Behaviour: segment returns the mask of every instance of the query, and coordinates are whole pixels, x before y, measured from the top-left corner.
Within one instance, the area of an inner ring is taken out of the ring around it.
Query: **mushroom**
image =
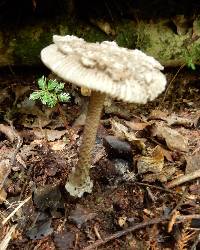
[[[120,47],[114,42],[105,41],[101,43],[87,43],[84,39],[69,35],[65,36],[53,35],[53,43],[41,51],[41,58],[45,65],[49,68],[56,74],[63,79],[79,86],[83,86],[92,89],[91,93],[86,122],[84,129],[82,143],[79,152],[79,157],[77,165],[69,175],[65,188],[72,196],[81,197],[86,192],[90,193],[92,191],[93,183],[90,177],[89,173],[91,165],[91,157],[102,109],[106,95],[113,97],[126,102],[132,102],[140,104],[144,104],[148,101],[154,100],[165,88],[166,80],[165,75],[159,71],[163,69],[161,64],[152,57],[148,56],[139,50],[132,50]]]

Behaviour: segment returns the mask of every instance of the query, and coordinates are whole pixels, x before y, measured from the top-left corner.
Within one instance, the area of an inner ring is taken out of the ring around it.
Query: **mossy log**
[[[108,40],[114,40],[121,46],[127,47],[132,49],[137,48],[156,58],[165,66],[180,66],[185,63],[193,63],[200,64],[200,20],[195,20],[192,27],[187,30],[184,34],[179,34],[169,24],[171,20],[163,20],[147,22],[143,21],[122,20],[111,24],[101,20],[93,20],[89,23],[77,20],[70,20],[67,18],[58,18],[60,19],[47,21],[47,20],[34,23],[28,23],[22,27],[12,26],[0,26],[0,67],[11,65],[29,65],[31,66],[40,64],[40,53],[41,49],[51,43],[53,34],[68,35],[66,34],[76,35],[85,39],[90,42]]]

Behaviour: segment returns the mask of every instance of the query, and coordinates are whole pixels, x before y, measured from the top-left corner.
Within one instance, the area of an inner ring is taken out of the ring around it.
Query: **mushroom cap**
[[[165,89],[166,81],[164,74],[160,72],[164,67],[152,57],[148,56],[139,50],[132,50],[120,47],[114,42],[105,41],[101,43],[87,43],[84,39],[69,35],[63,36],[54,35],[53,38],[54,43],[45,48],[41,52],[41,58],[44,64],[60,77],[65,80],[80,86],[84,86],[93,90],[103,92],[110,96],[124,101],[144,104],[148,101],[154,99]]]

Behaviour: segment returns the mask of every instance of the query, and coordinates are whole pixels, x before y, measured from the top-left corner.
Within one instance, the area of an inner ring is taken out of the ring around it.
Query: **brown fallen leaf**
[[[14,91],[15,97],[15,103],[16,103],[18,99],[24,95],[24,94],[30,90],[30,86],[24,86],[20,84],[21,85],[13,85],[12,88],[13,93]]]
[[[66,134],[66,130],[59,130],[43,129],[43,130],[35,128],[34,130],[33,128],[33,131],[35,135],[38,138],[36,139],[41,139],[45,138],[49,141],[54,141],[61,138],[62,136]]]
[[[82,228],[80,227],[89,220],[91,220],[95,217],[96,217],[97,214],[89,211],[89,210],[85,208],[78,204],[76,207],[76,209],[71,212],[68,218],[77,225],[78,228]]]
[[[188,142],[187,138],[186,138],[174,129],[172,129],[166,126],[160,125],[153,125],[151,128],[151,132],[152,136],[155,136],[159,138],[164,139],[166,143],[168,148],[171,150],[175,150],[179,151],[188,152]]]
[[[1,161],[0,164],[0,190],[3,187],[6,180],[11,170],[11,165],[9,160],[7,159],[5,159]]]
[[[54,142],[50,142],[49,144],[51,149],[55,151],[59,151],[64,150],[64,149],[66,145],[68,143],[62,140],[58,140]]]
[[[111,119],[111,124],[112,128],[111,129],[115,136],[119,138],[119,139],[126,140],[129,142],[138,149],[142,151],[143,150],[146,148],[145,141],[145,139],[136,137],[134,132],[129,132],[127,127],[122,124],[118,122],[113,119]]]
[[[5,124],[0,124],[0,132],[4,134],[11,142],[15,142],[14,141],[16,138],[16,136],[11,126],[3,125]]]
[[[128,133],[128,128],[124,125],[119,122],[115,121],[114,119],[110,119],[111,129],[112,132],[114,136],[120,139],[124,140],[125,138],[125,133]]]
[[[152,156],[143,156],[138,159],[137,166],[138,172],[139,174],[143,174],[149,172],[155,173],[159,173],[162,171],[164,164],[164,156],[162,150],[160,146],[156,146],[153,151],[152,154]]]
[[[165,166],[160,173],[150,173],[143,176],[143,181],[151,182],[155,182],[157,180],[163,183],[164,183],[171,179],[173,175],[176,171],[176,168],[172,166],[168,167],[170,166]]]
[[[0,204],[1,204],[6,200],[7,194],[4,188],[3,188],[1,189],[0,190]]]
[[[172,157],[172,152],[168,150],[163,148],[163,147],[160,146],[161,149],[165,158],[169,161],[172,162],[174,161]]]
[[[167,120],[168,112],[159,110],[152,110],[150,114],[149,115],[148,120],[162,120],[166,121]]]
[[[146,139],[142,138],[138,138],[136,137],[134,132],[128,132],[130,133],[125,133],[125,139],[130,142],[133,146],[141,151],[145,150],[146,146],[145,143]]]
[[[148,122],[137,122],[134,120],[130,121],[125,121],[125,124],[130,128],[133,130],[140,131],[146,128],[149,124]]]
[[[171,114],[171,115],[167,117],[167,122],[169,126],[174,125],[182,125],[186,127],[192,127],[194,125],[194,121],[188,118],[186,118],[180,117],[175,114]]]
[[[3,159],[5,160],[1,160],[0,165],[0,204],[1,204],[6,200],[7,194],[4,188],[3,187],[11,170],[11,165],[9,160],[7,159]]]
[[[198,151],[193,155],[189,156],[186,157],[186,162],[187,162],[186,166],[186,170],[185,171],[187,174],[197,170],[200,169],[200,150]]]
[[[54,235],[54,240],[56,245],[59,250],[62,250],[73,249],[74,244],[75,240],[75,234],[69,231],[66,230],[62,232],[56,232]]]

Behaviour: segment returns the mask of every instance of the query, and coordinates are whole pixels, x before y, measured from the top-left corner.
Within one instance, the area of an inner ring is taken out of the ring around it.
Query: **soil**
[[[0,85],[0,204],[1,227],[0,232],[0,247],[8,239],[7,249],[41,249],[103,249],[193,249],[200,247],[199,238],[200,216],[200,188],[198,171],[200,167],[200,73],[198,68],[194,71],[183,68],[177,73],[178,69],[167,69],[165,73],[168,79],[168,86],[163,94],[153,102],[141,106],[128,104],[117,101],[113,101],[105,106],[98,132],[92,159],[91,178],[94,182],[93,192],[78,199],[73,198],[66,192],[64,187],[67,177],[78,158],[78,150],[81,141],[84,119],[80,119],[84,114],[88,97],[82,96],[80,90],[66,83],[66,90],[71,96],[70,102],[61,105],[61,110],[57,108],[50,109],[38,102],[32,104],[29,99],[30,93],[37,89],[37,79],[43,75],[50,75],[42,68],[19,69],[13,68],[1,70]],[[131,146],[133,154],[127,158],[110,151],[104,142],[107,135],[111,135],[117,140],[127,141]],[[190,180],[171,187],[170,181],[193,172],[198,174]],[[10,235],[12,227],[14,232]],[[8,217],[13,211],[13,216]]]

